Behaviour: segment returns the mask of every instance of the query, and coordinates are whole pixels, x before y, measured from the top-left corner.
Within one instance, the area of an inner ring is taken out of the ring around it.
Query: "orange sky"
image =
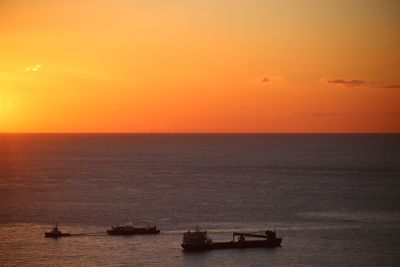
[[[400,1],[396,0],[275,0],[136,0],[61,0],[57,1],[1,0],[0,5],[0,132],[400,132]]]

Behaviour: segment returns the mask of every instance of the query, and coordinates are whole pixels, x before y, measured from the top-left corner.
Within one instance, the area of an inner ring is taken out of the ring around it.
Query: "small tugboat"
[[[62,233],[58,228],[58,223],[56,223],[55,227],[50,232],[46,232],[44,233],[46,238],[55,238],[71,236],[71,234],[69,233]]]
[[[264,247],[266,248],[279,247],[282,241],[282,238],[277,238],[275,231],[268,230],[263,234],[244,233],[234,232],[233,235],[233,240],[228,242],[213,242],[208,236],[206,231],[201,231],[197,226],[194,232],[189,231],[183,234],[183,242],[181,245],[184,250],[191,251],[200,251],[216,249],[243,248],[247,248]],[[250,237],[262,239],[263,240],[246,240],[245,237]],[[236,236],[239,238],[236,241]]]
[[[159,234],[161,230],[157,229],[156,225],[152,226],[146,223],[145,222],[146,226],[144,227],[135,227],[132,225],[122,225],[113,227],[109,230],[107,230],[107,234],[112,235],[138,235],[155,234]]]

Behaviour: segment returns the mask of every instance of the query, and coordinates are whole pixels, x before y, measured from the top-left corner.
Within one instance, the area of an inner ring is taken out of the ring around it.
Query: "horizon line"
[[[207,135],[212,135],[212,134],[216,135],[231,134],[231,135],[238,134],[259,135],[278,134],[284,135],[282,134],[400,134],[400,132],[362,132],[364,131],[356,132],[99,132],[86,132],[82,131],[82,132],[78,131],[64,132],[47,132],[43,131],[43,132],[39,131],[35,132],[24,132],[0,132],[0,134],[122,134],[145,134],[149,135],[154,134],[154,135],[161,134],[165,135],[169,134],[174,135],[184,134],[191,135],[189,134],[198,135],[202,134]]]

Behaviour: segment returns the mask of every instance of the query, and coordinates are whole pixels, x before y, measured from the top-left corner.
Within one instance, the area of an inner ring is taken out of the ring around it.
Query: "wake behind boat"
[[[182,246],[184,250],[193,251],[197,251],[217,249],[242,248],[247,248],[264,247],[266,248],[279,247],[282,241],[282,238],[277,238],[275,231],[268,230],[263,234],[247,233],[243,233],[237,232],[233,233],[233,240],[228,242],[213,242],[208,236],[206,231],[202,231],[198,228],[193,232],[189,231],[183,234],[183,241]],[[246,240],[246,237],[251,237],[259,240]],[[236,241],[236,236],[238,238]]]
[[[112,227],[110,230],[107,230],[107,234],[112,235],[138,235],[155,234],[159,234],[160,230],[154,225],[152,226],[146,223],[145,222],[146,226],[144,227],[136,227],[130,224],[126,225],[121,225]]]

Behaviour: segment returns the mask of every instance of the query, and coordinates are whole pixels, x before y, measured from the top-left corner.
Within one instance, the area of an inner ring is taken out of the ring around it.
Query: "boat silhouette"
[[[45,232],[44,234],[46,238],[55,238],[71,236],[71,234],[69,233],[62,233],[58,228],[58,223],[56,223],[55,227],[53,227],[52,231],[49,232]]]
[[[202,231],[198,228],[193,232],[189,231],[183,234],[183,242],[181,245],[184,250],[191,251],[199,251],[216,249],[220,249],[241,248],[241,249],[248,248],[264,247],[267,248],[277,247],[281,245],[282,238],[277,238],[275,230],[274,231],[268,230],[261,234],[249,233],[233,232],[233,241],[223,242],[213,242],[211,238],[209,238],[206,231]],[[258,240],[246,240],[246,237],[250,237]]]

